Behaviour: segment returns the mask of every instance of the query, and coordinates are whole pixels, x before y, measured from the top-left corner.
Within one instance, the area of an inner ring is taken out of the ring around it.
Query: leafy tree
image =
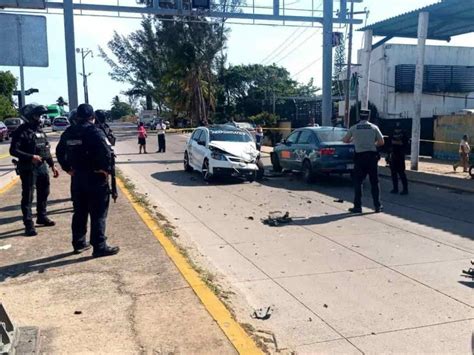
[[[17,111],[13,106],[8,98],[2,95],[0,95],[0,120],[4,120],[5,118],[18,116],[18,112]]]
[[[17,116],[18,114],[16,110],[13,105],[13,93],[17,85],[17,81],[14,75],[9,71],[0,71],[0,119],[2,120],[8,117]]]
[[[128,116],[134,114],[134,112],[130,104],[120,101],[119,97],[115,96],[112,101],[112,107],[110,113],[112,120],[118,120],[125,116]]]
[[[68,101],[67,103],[61,95],[56,101],[56,104],[62,108],[65,106],[68,106]]]
[[[279,116],[268,112],[262,112],[258,114],[253,116],[248,117],[248,120],[253,123],[267,127],[271,127],[276,125],[277,121],[279,120]]]

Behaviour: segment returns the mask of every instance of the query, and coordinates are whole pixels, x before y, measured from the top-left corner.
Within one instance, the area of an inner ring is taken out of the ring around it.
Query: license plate
[[[346,169],[354,169],[354,164],[347,164],[346,167]]]

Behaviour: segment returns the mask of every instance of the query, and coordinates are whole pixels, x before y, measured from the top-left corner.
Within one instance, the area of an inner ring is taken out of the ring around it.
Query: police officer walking
[[[71,189],[74,211],[72,221],[72,245],[77,255],[93,246],[93,257],[100,257],[112,255],[119,253],[119,247],[107,246],[105,232],[110,196],[110,190],[107,177],[112,173],[112,150],[103,132],[94,123],[94,111],[91,105],[83,104],[77,108],[77,124],[69,127],[62,135],[56,150],[56,155],[61,166],[71,177]],[[87,224],[89,215],[91,220],[90,227],[90,244],[86,242]]]
[[[405,151],[407,144],[408,140],[406,135],[400,125],[400,122],[397,122],[393,133],[390,138],[391,144],[390,165],[393,188],[389,193],[396,194],[399,192],[398,185],[398,175],[402,183],[403,189],[400,194],[403,195],[408,195],[408,183],[405,171],[406,170],[405,163]]]
[[[346,144],[351,142],[355,145],[354,170],[354,186],[355,192],[354,203],[354,207],[348,210],[352,213],[362,213],[362,184],[368,174],[369,176],[374,207],[377,213],[381,212],[383,208],[380,201],[380,190],[378,176],[378,164],[379,156],[376,148],[384,145],[384,140],[379,128],[375,125],[369,122],[370,114],[370,110],[361,110],[360,115],[360,121],[349,129],[343,140]]]
[[[54,226],[56,223],[47,217],[47,201],[50,191],[50,183],[48,171],[48,165],[53,172],[53,177],[57,178],[59,173],[54,164],[50,150],[50,145],[45,134],[40,127],[40,119],[42,115],[48,112],[46,107],[34,104],[30,104],[22,107],[21,112],[26,121],[13,132],[10,150],[11,155],[18,158],[17,169],[22,185],[22,192],[21,207],[26,236],[36,236],[37,234],[33,221],[32,210],[32,204],[35,187],[37,192],[37,225]]]
[[[113,133],[113,131],[110,127],[106,122],[106,112],[103,110],[96,110],[95,113],[95,122],[96,126],[102,130],[112,146],[115,146],[116,139]]]

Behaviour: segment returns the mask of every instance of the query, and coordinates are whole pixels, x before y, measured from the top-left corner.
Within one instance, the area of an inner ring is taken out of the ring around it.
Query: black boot
[[[55,222],[53,221],[47,217],[43,217],[41,218],[37,218],[36,223],[39,225],[45,225],[43,226],[48,227],[55,226]]]
[[[37,234],[35,227],[34,229],[34,226],[26,226],[25,229],[25,236],[31,237],[33,236],[37,236],[38,232]]]
[[[96,250],[95,249],[92,255],[95,258],[103,257],[108,256],[119,254],[120,248],[118,247],[107,246],[102,249]]]

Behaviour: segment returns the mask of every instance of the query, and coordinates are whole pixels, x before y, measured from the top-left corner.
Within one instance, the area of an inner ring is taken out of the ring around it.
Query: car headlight
[[[225,161],[226,159],[225,155],[221,153],[216,152],[212,152],[211,154],[211,158],[215,160],[218,160]]]

